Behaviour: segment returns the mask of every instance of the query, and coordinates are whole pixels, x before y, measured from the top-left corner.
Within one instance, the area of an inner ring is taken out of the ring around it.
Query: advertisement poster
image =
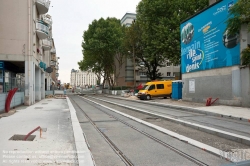
[[[218,68],[236,65],[240,65],[240,38],[239,34],[232,35],[228,35],[226,28],[226,22],[229,17],[229,10],[238,0],[224,0],[219,3],[211,7],[199,14],[181,24],[180,30],[181,32],[181,67],[182,73],[185,73]]]

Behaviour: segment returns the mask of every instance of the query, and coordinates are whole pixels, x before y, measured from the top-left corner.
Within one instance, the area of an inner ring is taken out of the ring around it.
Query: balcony
[[[46,23],[51,27],[52,25],[52,19],[50,15],[48,14],[42,16],[42,20]]]
[[[56,73],[56,77],[59,77],[59,73]]]
[[[51,60],[50,62],[50,66],[53,67],[54,67],[56,66],[56,62]]]
[[[39,13],[40,14],[44,14],[48,12],[50,4],[50,1],[48,0],[36,0],[36,6]]]
[[[56,70],[59,70],[59,66],[57,64],[55,67]]]
[[[43,39],[42,42],[42,46],[45,51],[50,50],[52,47],[51,41],[47,39]]]
[[[49,29],[48,24],[42,21],[43,20],[38,20],[36,23],[36,33],[38,37],[40,40],[45,39],[49,36]]]
[[[55,55],[51,55],[51,61],[54,61],[56,64],[57,59]]]
[[[54,49],[51,49],[51,54],[56,54],[56,49],[52,48]]]

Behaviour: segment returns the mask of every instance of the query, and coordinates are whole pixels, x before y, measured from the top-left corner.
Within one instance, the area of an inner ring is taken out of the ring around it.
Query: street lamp
[[[134,45],[133,48],[133,84],[134,88],[136,85],[136,81],[135,68],[135,62],[134,49]],[[129,50],[128,53],[131,53]]]
[[[133,57],[134,71],[134,89],[136,85],[136,81],[135,68],[135,62],[134,49],[134,45],[133,48]]]

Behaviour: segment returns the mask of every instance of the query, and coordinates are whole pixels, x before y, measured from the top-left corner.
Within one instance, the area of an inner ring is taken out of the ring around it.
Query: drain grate
[[[18,135],[16,134],[12,136],[9,140],[18,141],[24,141],[24,139],[26,135]],[[28,141],[33,141],[36,136],[37,135],[31,135],[25,140]]]
[[[42,109],[44,107],[35,107],[35,109]]]

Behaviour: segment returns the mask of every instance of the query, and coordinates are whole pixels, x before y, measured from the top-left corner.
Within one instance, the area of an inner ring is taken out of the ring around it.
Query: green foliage
[[[241,56],[242,60],[242,65],[250,65],[250,47],[248,47],[242,51],[242,58]]]
[[[242,24],[248,24],[248,30],[250,33],[250,23],[249,25],[250,19],[250,1],[248,0],[239,0],[230,10],[229,14],[229,18],[226,23],[227,23],[227,28],[229,32],[229,34],[234,34],[239,32]]]
[[[191,0],[187,1],[179,0],[168,0],[170,1],[162,0],[142,0],[137,7],[137,19],[135,24],[130,27],[134,32],[129,35],[129,38],[133,39],[132,36],[134,34],[137,36],[132,44],[134,46],[139,46],[139,51],[137,50],[135,55],[138,61],[139,62],[143,62],[146,68],[148,76],[153,80],[161,78],[162,73],[160,73],[158,68],[165,66],[167,60],[171,61],[172,63],[176,64],[180,63],[180,26],[181,22],[191,16],[205,7],[209,5],[207,0]],[[137,49],[138,47],[133,47]]]
[[[239,0],[230,10],[229,14],[229,18],[226,23],[227,23],[227,29],[230,35],[231,34],[239,33],[242,25],[245,24],[249,25],[248,26],[248,32],[250,32],[250,9],[250,1],[248,0]],[[241,55],[242,65],[250,65],[250,51],[249,47],[248,47],[241,52],[242,56]]]
[[[99,74],[104,73],[104,77],[109,80],[109,83],[113,83],[112,76],[114,72],[114,58],[117,52],[118,52],[123,40],[123,35],[124,35],[122,26],[120,24],[120,20],[114,18],[110,18],[104,19],[102,18],[98,20],[95,20],[89,25],[88,30],[84,32],[82,45],[83,51],[82,50],[83,56],[83,60],[78,63],[80,69],[86,71],[90,70],[94,72]]]

